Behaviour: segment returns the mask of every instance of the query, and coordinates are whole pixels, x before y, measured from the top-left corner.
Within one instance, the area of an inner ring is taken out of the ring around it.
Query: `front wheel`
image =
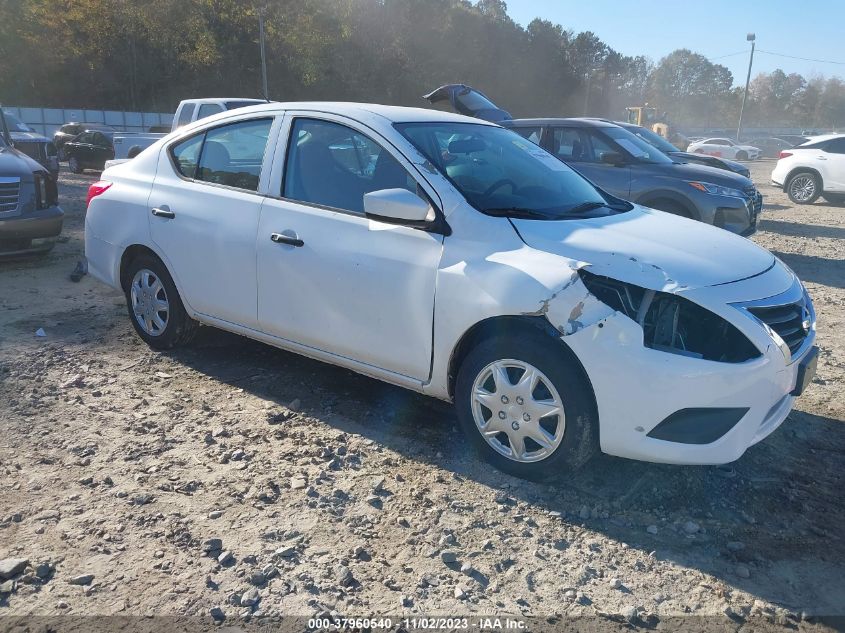
[[[810,204],[817,200],[821,193],[822,188],[820,180],[818,176],[811,172],[799,172],[790,178],[787,184],[787,193],[789,198],[793,203],[800,204]]]
[[[740,161],[743,161],[748,160],[748,156],[747,152],[743,151],[739,151],[736,155],[736,159]]]
[[[590,386],[574,359],[544,334],[516,333],[512,336],[485,339],[471,351],[462,364],[457,377],[455,395],[458,418],[464,432],[481,455],[499,469],[519,477],[534,480],[542,480],[574,470],[586,463],[598,450],[597,416]]]
[[[83,171],[81,164],[75,156],[71,156],[68,160],[69,169],[75,174],[81,174]]]
[[[188,316],[171,276],[161,261],[149,255],[142,255],[133,260],[127,269],[125,278],[127,282],[125,292],[128,310],[133,327],[141,338],[154,349],[164,350],[187,344],[192,340],[199,324]]]

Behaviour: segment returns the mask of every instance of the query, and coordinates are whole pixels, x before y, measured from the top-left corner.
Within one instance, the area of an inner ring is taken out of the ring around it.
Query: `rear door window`
[[[845,154],[845,137],[830,140],[825,148],[826,152],[838,154]]]
[[[273,119],[259,119],[238,122],[210,129],[206,132],[196,175],[197,180],[253,191],[257,191],[268,139]]]
[[[183,176],[192,180],[195,176],[200,152],[204,137],[203,133],[176,144],[171,149],[171,154],[176,170]]]

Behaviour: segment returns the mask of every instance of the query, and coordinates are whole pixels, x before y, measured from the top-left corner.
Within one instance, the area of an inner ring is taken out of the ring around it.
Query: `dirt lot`
[[[84,196],[95,175],[62,175],[61,200],[67,213],[65,237],[45,260],[0,264],[0,559],[27,559],[8,574],[16,580],[0,588],[0,615],[48,614],[213,615],[234,623],[255,614],[471,614],[575,615],[616,614],[647,626],[674,615],[707,615],[738,628],[746,617],[793,628],[826,630],[832,624],[812,616],[845,615],[845,501],[845,208],[817,204],[797,208],[767,182],[773,163],[760,161],[752,169],[766,202],[757,242],[777,253],[807,284],[818,309],[820,356],[817,378],[782,428],[727,467],[673,467],[601,457],[576,477],[538,486],[500,474],[469,454],[449,406],[347,372],[206,327],[193,347],[167,354],[151,352],[132,332],[121,295],[86,277],[77,285],[67,278],[83,251]]]

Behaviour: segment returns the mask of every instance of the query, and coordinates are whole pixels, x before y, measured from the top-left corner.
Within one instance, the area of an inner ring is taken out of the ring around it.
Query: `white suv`
[[[552,155],[512,131],[476,119],[429,110],[349,103],[274,103],[226,112],[189,125],[155,144],[132,161],[108,169],[90,189],[84,241],[91,274],[125,293],[130,321],[140,337],[157,350],[187,343],[202,322],[454,403],[464,431],[487,458],[510,473],[537,479],[583,464],[598,448],[613,455],[672,463],[708,464],[730,462],[779,426],[813,376],[816,356],[814,308],[800,280],[768,251],[722,229],[629,203],[604,193]]]
[[[779,159],[771,175],[772,184],[782,188],[795,204],[810,204],[821,196],[831,203],[840,204],[845,202],[845,134],[816,137],[809,142],[781,152]]]

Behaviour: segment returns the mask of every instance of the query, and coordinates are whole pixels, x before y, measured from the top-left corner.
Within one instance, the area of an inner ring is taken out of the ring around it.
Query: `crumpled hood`
[[[673,292],[727,283],[755,276],[771,268],[776,260],[771,253],[748,240],[722,229],[659,211],[637,206],[632,211],[612,216],[579,220],[544,221],[520,219],[511,220],[528,246],[587,264],[591,272],[651,289]]]

